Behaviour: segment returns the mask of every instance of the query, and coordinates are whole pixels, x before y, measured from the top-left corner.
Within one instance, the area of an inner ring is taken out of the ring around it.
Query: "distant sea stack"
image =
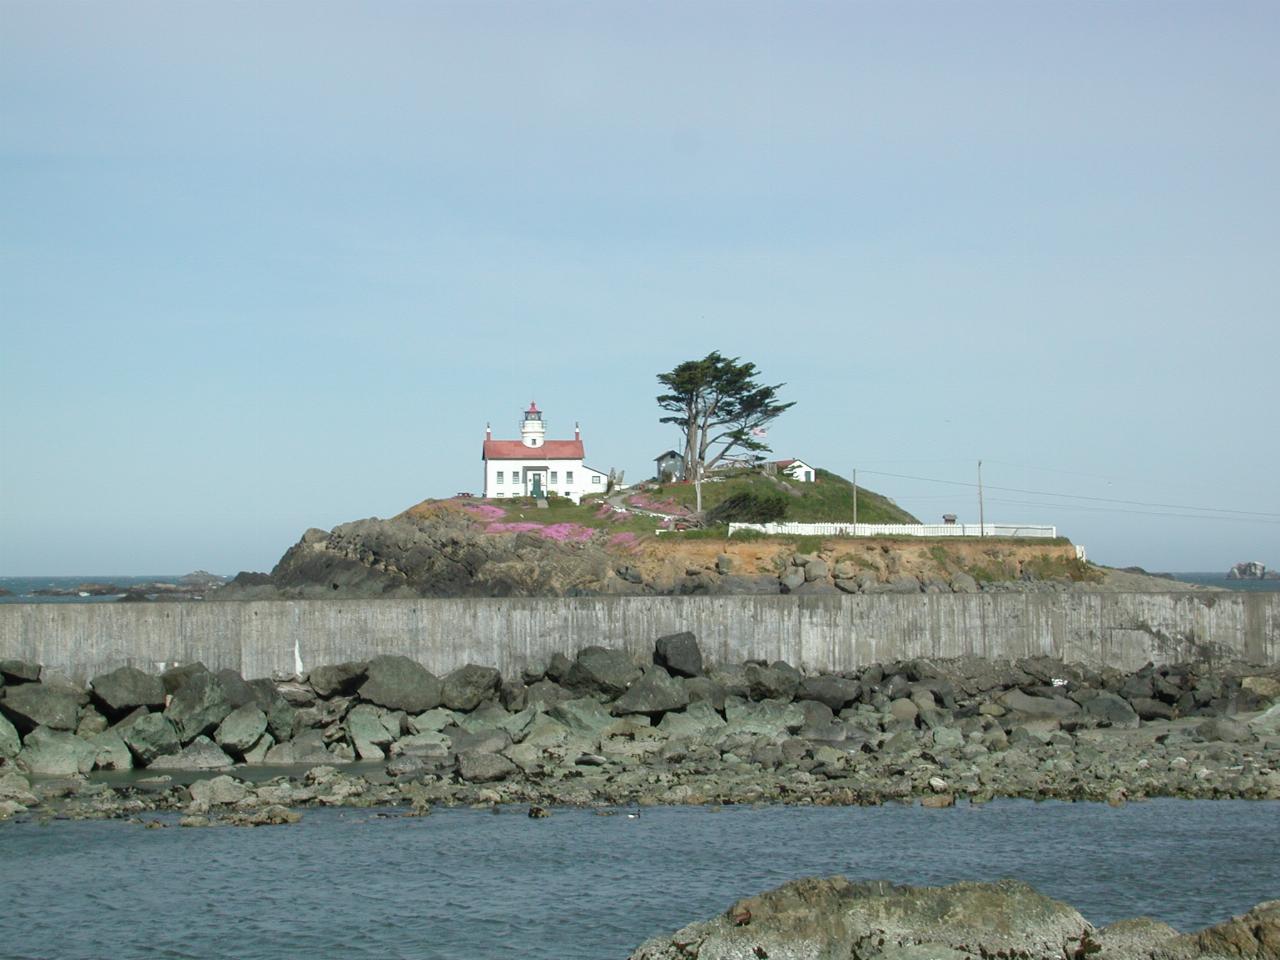
[[[1275,580],[1280,579],[1280,571],[1269,571],[1264,564],[1256,561],[1243,561],[1235,564],[1227,574],[1225,579],[1232,580]]]

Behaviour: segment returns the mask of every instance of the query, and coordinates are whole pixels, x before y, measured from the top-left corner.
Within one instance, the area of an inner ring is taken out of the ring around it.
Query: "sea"
[[[920,886],[1014,877],[1074,906],[1096,925],[1145,914],[1186,930],[1216,923],[1280,894],[1280,802],[1159,800],[1122,806],[1008,800],[936,810],[900,805],[872,808],[752,807],[656,807],[611,811],[553,808],[550,818],[533,820],[518,806],[497,813],[456,808],[413,819],[396,810],[308,809],[297,825],[259,828],[180,828],[174,815],[155,816],[170,829],[150,829],[128,821],[0,822],[0,888],[6,892],[0,918],[0,953],[14,960],[173,958],[474,960],[517,957],[523,960],[622,960],[645,939],[722,912],[737,899],[803,876],[842,874],[854,880],[883,879]]]
[[[153,582],[176,583],[181,575],[170,574],[150,576],[124,576],[96,575],[53,577],[0,577],[0,594],[0,603],[97,603],[118,601],[124,593],[101,596],[40,596],[33,592],[42,589],[75,590],[84,584],[111,584],[124,588]],[[1223,572],[1181,572],[1164,574],[1178,580],[1239,591],[1265,591],[1280,592],[1280,580],[1228,580]]]

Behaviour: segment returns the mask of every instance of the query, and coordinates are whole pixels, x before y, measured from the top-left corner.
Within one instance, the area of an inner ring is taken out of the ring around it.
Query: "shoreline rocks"
[[[1280,899],[1261,903],[1245,914],[1193,933],[1182,934],[1165,924],[1145,918],[1122,920],[1097,930],[1071,906],[1042,895],[1025,883],[1009,880],[988,883],[962,882],[943,887],[898,886],[886,881],[854,883],[840,876],[795,880],[773,890],[740,900],[719,916],[646,941],[628,960],[738,960],[742,958],[821,958],[852,957],[861,960],[985,960],[999,957],[1038,960],[1097,957],[1101,960],[1271,960],[1280,955]]]
[[[38,796],[35,806],[9,797],[2,818],[33,809],[71,816],[132,816],[139,810],[184,810],[203,802],[177,781],[230,774],[246,791],[235,806],[472,804],[586,805],[767,803],[833,805],[919,802],[935,807],[1005,797],[1122,802],[1149,797],[1280,799],[1280,668],[1239,663],[1148,665],[1137,671],[1097,670],[1040,657],[1014,661],[920,659],[867,666],[845,674],[809,674],[783,661],[706,664],[694,635],[658,637],[648,658],[598,646],[555,657],[544,668],[505,678],[489,666],[467,665],[441,678],[402,655],[319,667],[299,678],[250,680],[189,663],[157,677],[127,668],[100,675],[83,688],[27,662],[0,663],[0,777],[20,778],[22,796]],[[39,782],[61,777],[58,796],[40,797]],[[273,765],[294,768],[267,780],[258,772]],[[123,773],[162,770],[171,780]],[[316,769],[335,771],[308,783]]]

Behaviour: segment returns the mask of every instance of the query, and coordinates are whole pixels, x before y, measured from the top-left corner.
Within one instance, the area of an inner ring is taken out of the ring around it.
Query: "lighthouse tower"
[[[525,411],[523,421],[521,425],[521,442],[528,447],[541,447],[545,439],[545,426],[542,419],[542,413],[538,409],[535,402],[531,402],[530,407]]]

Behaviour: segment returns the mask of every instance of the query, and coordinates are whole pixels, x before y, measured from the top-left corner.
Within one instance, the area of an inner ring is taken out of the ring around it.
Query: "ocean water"
[[[403,818],[394,811],[308,809],[301,824],[286,827],[190,829],[148,829],[122,821],[0,823],[1,954],[14,960],[168,958],[469,960],[518,957],[524,960],[595,960],[624,957],[645,938],[724,911],[734,900],[801,876],[834,874],[915,884],[1019,878],[1073,905],[1095,924],[1147,914],[1186,930],[1208,925],[1280,895],[1280,802],[1159,800],[1113,808],[1103,805],[1006,801],[941,810],[901,806],[874,808],[646,808],[639,819],[558,808],[548,820],[529,820],[520,807],[501,813],[446,809],[424,818]]]
[[[1265,580],[1228,580],[1225,572],[1183,572],[1170,574],[1176,579],[1188,582],[1223,588],[1231,590],[1257,592],[1280,592],[1280,580],[1271,579]]]
[[[32,591],[49,588],[72,590],[83,584],[109,584],[125,588],[136,585],[157,582],[176,583],[182,575],[130,576],[87,575],[64,577],[0,577],[0,587],[10,595],[0,595],[0,603],[85,603],[116,602],[123,594],[86,597],[73,596],[65,597],[36,596]]]

